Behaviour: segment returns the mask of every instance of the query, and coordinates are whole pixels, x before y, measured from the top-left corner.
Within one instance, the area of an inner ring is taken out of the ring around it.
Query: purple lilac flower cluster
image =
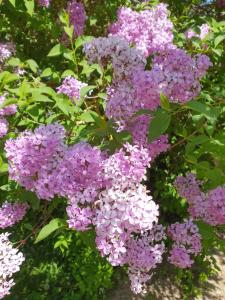
[[[9,173],[11,178],[27,189],[35,192],[41,199],[50,199],[54,197],[57,185],[57,182],[55,174],[56,169],[60,160],[63,158],[66,147],[63,141],[65,134],[64,128],[62,126],[55,124],[51,124],[53,125],[41,126],[34,131],[34,133],[27,131],[23,133],[16,139],[10,139],[6,141],[5,146],[6,153],[9,163]]]
[[[6,119],[2,118],[0,118],[0,138],[1,138],[6,135],[8,131],[8,127],[9,125]]]
[[[165,250],[165,245],[163,241],[165,237],[164,229],[162,225],[155,225],[151,231],[145,233],[140,237],[133,238],[129,240],[128,244],[127,259],[129,267],[128,268],[128,272],[129,278],[131,282],[131,290],[136,294],[142,293],[142,294],[146,293],[146,283],[150,280],[152,275],[151,271],[155,269],[158,264],[162,262],[162,256]]]
[[[187,38],[187,39],[191,39],[192,37],[196,37],[202,39],[200,40],[204,40],[207,35],[209,34],[210,30],[210,26],[206,23],[199,26],[200,33],[199,34],[194,31],[191,29],[188,30],[185,34]]]
[[[115,36],[105,37],[96,38],[89,43],[85,44],[84,50],[87,57],[90,63],[98,62],[102,67],[108,63],[112,63],[114,82],[117,82],[123,80],[128,80],[128,78],[132,78],[134,72],[138,70],[144,70],[146,60],[143,56],[139,50],[130,47],[128,42],[122,38]]]
[[[17,106],[14,104],[12,104],[0,109],[0,138],[6,135],[8,131],[9,124],[7,120],[6,121],[5,116],[9,116],[15,114],[17,111]],[[4,94],[0,96],[0,107],[4,104],[4,102],[6,99],[6,94]]]
[[[160,4],[151,10],[146,10],[139,12],[133,11],[132,9],[123,7],[118,10],[117,17],[118,20],[113,24],[109,28],[110,35],[114,35],[119,36],[126,39],[130,44],[136,45],[136,48],[142,52],[146,57],[155,53],[158,53],[174,47],[173,43],[173,25],[168,18],[168,12],[167,8],[165,4]]]
[[[162,255],[164,251],[164,245],[162,242],[163,235],[158,232],[163,232],[163,228],[157,225],[158,219],[158,205],[156,205],[149,193],[141,182],[145,177],[146,167],[149,166],[149,158],[148,151],[143,148],[126,144],[123,148],[105,160],[104,169],[106,178],[108,182],[108,187],[99,194],[99,199],[96,203],[97,207],[96,209],[94,222],[96,233],[96,241],[97,247],[102,256],[106,256],[110,263],[115,266],[120,265],[128,265],[132,290],[136,293],[143,292],[145,288],[145,284],[150,278],[150,273],[162,259]]]
[[[19,271],[21,265],[25,259],[22,253],[17,250],[19,249],[14,249],[12,244],[9,240],[9,233],[2,233],[4,234],[0,234],[0,299],[2,299],[7,295],[11,292],[10,291],[11,287],[15,284],[13,279],[12,276],[13,274]]]
[[[9,116],[15,114],[17,111],[17,106],[15,104],[11,104],[6,106],[5,107],[0,109],[0,114],[1,118],[3,116]],[[0,96],[0,105],[1,107],[4,103],[6,99],[7,94],[4,94]]]
[[[0,64],[3,63],[12,56],[15,52],[15,45],[11,42],[1,43],[0,41]]]
[[[99,190],[104,186],[103,172],[103,168],[102,164],[103,160],[103,156],[100,150],[84,142],[82,142],[68,148],[64,155],[63,159],[60,163],[57,169],[58,189],[57,193],[62,196],[69,197],[76,197],[82,203],[89,203],[95,200]]]
[[[139,18],[139,13],[133,12],[132,10],[123,8],[119,12],[119,21],[111,26],[111,30],[116,35],[112,35],[107,38],[98,38],[85,45],[84,51],[91,64],[97,62],[103,67],[108,63],[112,63],[113,73],[113,81],[111,85],[107,90],[106,116],[115,120],[119,126],[119,130],[127,129],[131,132],[134,144],[141,145],[147,148],[152,159],[169,148],[167,136],[163,136],[149,145],[147,138],[148,128],[152,118],[148,116],[134,117],[134,114],[141,109],[147,109],[154,110],[158,108],[160,104],[160,93],[165,94],[171,102],[180,103],[184,103],[191,100],[199,94],[200,90],[200,80],[205,74],[211,63],[209,59],[206,55],[197,55],[193,58],[182,50],[172,45],[172,38],[167,46],[162,41],[162,47],[155,51],[152,63],[152,69],[149,71],[145,70],[146,60],[139,48],[130,47],[129,42],[135,43],[130,36],[137,35],[137,40],[141,41],[147,45],[153,46],[148,40],[140,38],[141,34],[129,28],[145,28],[142,23],[142,18]],[[148,12],[151,14],[164,15],[168,23],[166,7],[164,5],[160,5]],[[120,33],[120,27],[124,35]],[[154,17],[151,17],[153,23]],[[123,40],[125,37],[128,41]]]
[[[131,132],[134,144],[145,147],[147,149],[152,161],[161,153],[165,152],[169,149],[168,136],[166,135],[162,135],[151,143],[148,142],[148,128],[151,121],[151,116],[147,115],[142,115],[134,118],[130,121],[126,127],[127,130]]]
[[[133,290],[139,291],[142,282],[144,289],[145,279],[149,278],[148,273],[160,262],[164,247],[159,241],[159,236],[156,225],[158,221],[158,206],[152,199],[142,182],[145,178],[146,169],[150,163],[149,151],[141,146],[126,144],[122,148],[109,157],[98,149],[84,142],[68,147],[64,144],[65,133],[62,126],[54,124],[37,128],[34,133],[26,131],[16,139],[7,141],[5,148],[8,159],[10,177],[29,190],[35,191],[39,198],[50,199],[55,195],[63,196],[68,198],[68,205],[67,210],[69,227],[77,230],[84,231],[94,227],[96,232],[96,245],[102,256],[106,256],[112,265],[122,265],[127,264],[130,268],[129,273],[132,279]],[[149,262],[146,267],[138,268],[144,255]],[[139,272],[143,275],[143,279],[140,283]],[[139,239],[134,238],[139,234]],[[150,252],[152,257],[147,257]]]
[[[193,223],[192,218],[188,220],[184,220],[184,223],[177,223],[170,225],[168,229],[168,233],[169,237],[173,240],[173,244],[168,257],[169,262],[175,265],[180,268],[190,268],[194,262],[192,258],[196,256],[200,253],[201,249],[201,237],[198,231],[198,227]]]
[[[38,0],[38,4],[43,7],[47,7],[47,9],[50,5],[51,0]]]
[[[87,84],[82,82],[71,76],[69,76],[64,79],[62,84],[58,87],[57,86],[57,91],[60,95],[60,93],[67,95],[71,100],[75,101],[80,99],[80,91],[83,87],[87,86]]]
[[[116,37],[100,38],[96,39],[85,45],[85,52],[90,62],[97,62],[103,66],[108,62],[112,62],[112,65],[114,73],[113,83],[107,90],[108,98],[106,108],[106,113],[107,117],[112,118],[118,122],[120,129],[126,129],[130,130],[133,136],[134,143],[145,147],[149,149],[149,154],[152,159],[162,152],[166,151],[169,147],[166,135],[161,137],[158,140],[150,144],[147,141],[147,130],[150,122],[150,118],[146,116],[134,119],[132,123],[131,118],[140,108],[150,108],[142,100],[140,96],[138,99],[137,92],[139,90],[138,83],[136,86],[135,83],[134,74],[139,73],[145,73],[144,68],[146,63],[145,59],[137,49],[131,48],[127,42],[115,36]],[[154,110],[158,105],[160,92],[154,89],[153,92],[157,98],[157,105],[154,106]],[[141,126],[142,132],[139,131]]]
[[[193,218],[197,219],[201,219],[205,222],[209,224],[214,226],[219,225],[225,225],[225,186],[216,188],[207,192],[204,192],[201,190],[202,182],[196,179],[195,174],[190,173],[185,176],[187,177],[180,176],[176,179],[175,184],[176,187],[180,196],[187,199],[189,206],[189,212]]]
[[[0,228],[4,228],[13,226],[15,224],[21,220],[22,220],[26,213],[29,207],[27,203],[8,203],[6,200],[6,203],[5,201],[0,209]]]
[[[83,3],[79,2],[75,1],[77,0],[73,0],[69,2],[67,7],[67,11],[69,15],[70,26],[71,25],[73,25],[74,29],[74,37],[76,37],[82,35],[84,31],[85,22],[87,18]]]
[[[173,49],[175,50],[168,51],[154,57],[152,64],[152,69],[149,71],[142,71],[135,74],[133,82],[136,92],[136,98],[141,100],[144,102],[143,106],[152,110],[157,108],[160,103],[160,93],[162,93],[168,97],[171,102],[180,103],[184,103],[193,99],[200,93],[200,84],[199,80],[204,76],[211,63],[209,59],[206,55],[198,55],[193,58],[190,55],[186,54],[184,50],[180,49]]]

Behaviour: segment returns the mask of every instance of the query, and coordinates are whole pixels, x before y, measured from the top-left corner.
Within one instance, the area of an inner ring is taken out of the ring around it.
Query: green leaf
[[[73,37],[74,27],[72,26],[66,27],[65,25],[64,30],[71,40]]]
[[[70,112],[72,112],[73,108],[71,100],[70,100],[65,96],[57,96],[59,97],[55,97],[56,105],[65,115],[69,116]]]
[[[87,43],[91,41],[92,39],[93,41],[93,37],[91,36],[80,36],[76,39],[75,43],[75,47],[76,49],[82,46],[83,46],[84,43]]]
[[[148,131],[148,141],[151,142],[157,138],[165,132],[168,128],[170,124],[171,120],[171,115],[167,112],[163,110],[159,112],[158,112],[150,123]]]
[[[36,195],[35,193],[25,190],[21,190],[23,191],[19,193],[19,198],[21,201],[25,201],[28,202],[32,209],[36,211],[40,208],[40,200]]]
[[[94,230],[90,230],[88,231],[80,232],[80,236],[84,243],[88,246],[94,251],[96,252],[97,251],[96,249],[95,236],[96,238]]]
[[[24,1],[28,14],[32,16],[34,12],[34,0],[24,0]]]
[[[162,93],[160,93],[160,99],[161,107],[166,110],[169,111],[170,109],[170,103],[167,97]]]
[[[70,61],[74,62],[74,60],[73,51],[68,51],[64,53],[63,52],[63,56]]]
[[[223,51],[224,50],[217,48],[219,49],[213,48],[212,47],[212,51],[220,57],[222,55]]]
[[[3,175],[8,173],[8,164],[7,163],[3,163],[0,168],[0,175]]]
[[[11,58],[7,61],[8,66],[9,65],[15,67],[19,66],[21,63],[20,59],[18,58],[13,57]]]
[[[16,0],[9,0],[9,1],[15,8],[16,4]]]
[[[220,35],[216,37],[214,41],[214,44],[216,48],[225,38],[225,35]]]
[[[35,73],[37,73],[37,71],[39,67],[35,60],[31,59],[28,59],[26,62],[31,70]]]
[[[19,75],[15,74],[16,73],[11,73],[7,71],[2,71],[4,72],[0,73],[0,81],[4,82],[3,83],[3,85],[4,85],[11,82],[15,81],[19,79]]]
[[[63,221],[62,223],[62,220],[58,218],[54,218],[56,219],[51,220],[48,224],[43,227],[39,233],[34,243],[36,244],[37,243],[48,237],[49,235],[58,229],[64,227],[65,225]]]
[[[98,114],[96,112],[89,110],[91,111],[87,111],[85,112],[80,115],[80,120],[85,121],[83,122],[90,123],[95,122],[95,118],[93,117],[98,117]]]
[[[153,114],[153,111],[146,109],[141,109],[135,113],[132,117],[132,118],[138,116],[143,115],[147,114],[145,115],[151,114],[149,115]]]
[[[201,221],[197,221],[194,223],[196,223],[199,229],[199,231],[202,237],[202,239],[207,239],[205,240],[212,239],[214,238],[214,231],[212,226],[208,224]]]
[[[45,69],[44,69],[41,74],[40,77],[48,77],[52,75],[53,73],[52,69],[49,67]]]
[[[75,73],[71,70],[67,69],[69,70],[65,70],[62,74],[61,77],[64,78],[70,76],[76,77]]]
[[[7,99],[2,103],[4,104],[0,105],[0,109],[1,109],[8,106],[8,105],[15,104],[17,103],[17,99],[13,98],[9,98],[11,99]]]
[[[81,88],[80,92],[80,96],[82,99],[85,95],[89,94],[87,93],[89,92],[95,88],[97,87],[93,85],[89,86],[85,86]]]
[[[118,142],[122,144],[126,143],[127,142],[131,143],[132,142],[132,138],[131,134],[127,131],[122,131],[117,133],[115,130],[115,133],[113,135]]]
[[[65,47],[59,43],[60,44],[55,45],[49,52],[47,56],[49,57],[53,57],[61,55],[65,50]]]
[[[211,121],[216,121],[220,113],[220,108],[213,108],[204,103],[203,103],[196,101],[191,101],[184,105],[185,106],[195,111],[203,114],[207,118]]]
[[[17,184],[15,182],[11,181],[9,183],[1,186],[0,189],[4,191],[10,192],[11,191],[15,191],[16,187]]]

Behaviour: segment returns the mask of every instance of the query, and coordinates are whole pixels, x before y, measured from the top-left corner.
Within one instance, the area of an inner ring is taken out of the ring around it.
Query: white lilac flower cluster
[[[25,259],[22,253],[18,251],[19,250],[15,248],[14,249],[12,244],[9,240],[9,233],[4,233],[0,234],[0,299],[4,298],[4,297],[10,293],[10,290],[15,283],[12,277],[12,275],[20,270],[21,265]]]

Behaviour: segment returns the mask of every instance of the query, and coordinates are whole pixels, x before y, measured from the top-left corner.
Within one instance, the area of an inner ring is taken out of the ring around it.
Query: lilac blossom
[[[38,0],[38,4],[41,6],[48,8],[50,5],[51,0]]]
[[[9,125],[6,119],[2,118],[0,118],[0,138],[1,138],[6,135],[8,131],[8,127]]]
[[[196,256],[200,253],[201,249],[201,237],[198,231],[198,226],[193,223],[192,219],[184,220],[184,223],[176,223],[169,226],[168,230],[168,234],[174,243],[173,243],[168,260],[173,264],[180,268],[190,268],[194,262],[192,258]]]
[[[76,37],[82,35],[84,31],[85,23],[85,22],[87,18],[84,6],[81,2],[77,2],[76,0],[73,0],[69,2],[67,7],[67,11],[69,15],[70,26],[71,25],[73,25],[74,29],[74,36]]]
[[[143,55],[148,56],[152,54],[161,52],[171,48],[175,48],[176,47],[172,44],[173,40],[173,24],[169,21],[168,16],[168,12],[167,8],[165,4],[159,4],[154,8],[150,10],[146,10],[138,12],[132,10],[132,9],[123,7],[118,10],[117,17],[118,20],[110,26],[109,31],[111,35],[115,35],[124,38],[131,44],[136,45],[136,48],[141,51]]]
[[[114,81],[118,82],[119,81],[132,77],[134,72],[138,70],[144,70],[146,62],[145,58],[143,56],[139,50],[130,47],[128,42],[122,38],[113,36],[107,38],[103,37],[97,38],[86,44],[85,43],[84,50],[86,55],[90,63],[98,63],[102,66],[104,66],[108,63],[112,63],[112,66],[114,74]]]
[[[0,299],[4,298],[5,296],[10,294],[10,290],[13,285],[15,284],[12,278],[12,275],[20,270],[20,266],[23,262],[25,260],[23,254],[13,247],[12,243],[9,240],[9,233],[4,233],[0,234]]]
[[[103,167],[102,163],[103,159],[103,156],[100,150],[84,142],[81,142],[68,148],[61,162],[58,167],[57,173],[58,187],[58,194],[63,196],[77,198],[77,202],[90,202],[94,201],[99,191],[104,185]]]
[[[187,199],[189,206],[189,212],[193,218],[197,219],[201,219],[205,222],[209,224],[214,226],[221,225],[225,225],[225,186],[218,187],[207,192],[203,192],[201,188],[204,182],[197,180],[194,174],[190,173],[185,176],[187,177],[180,176],[176,179],[175,184],[176,187],[180,196]]]
[[[0,228],[3,228],[10,227],[22,220],[26,213],[29,207],[27,203],[8,203],[6,200],[6,203],[5,201],[0,209]]]
[[[187,30],[185,34],[187,39],[192,39],[192,37],[201,38],[199,39],[204,40],[206,36],[210,33],[210,26],[206,23],[199,26],[199,30],[200,32],[199,34],[197,33],[192,29]]]
[[[57,86],[57,91],[60,95],[60,93],[67,95],[71,100],[75,101],[80,99],[80,92],[83,87],[87,86],[87,84],[82,82],[71,76],[69,76],[64,79],[62,84],[58,87]]]
[[[66,149],[66,147],[63,140],[65,135],[65,132],[63,127],[57,124],[51,124],[53,125],[41,126],[34,131],[34,133],[26,131],[17,138],[7,140],[5,146],[6,154],[9,164],[9,172],[10,178],[14,180],[27,189],[35,192],[39,198],[50,200],[55,195],[57,187],[56,174],[54,173],[57,167],[59,162],[62,158]]]
[[[7,116],[15,114],[17,111],[17,106],[15,104],[12,104],[8,105],[2,108],[0,108],[0,116]],[[6,99],[7,94],[2,94],[0,97],[0,105],[1,107],[4,103]]]
[[[3,63],[12,56],[15,52],[15,46],[12,42],[8,42],[4,43],[0,42],[0,63]]]

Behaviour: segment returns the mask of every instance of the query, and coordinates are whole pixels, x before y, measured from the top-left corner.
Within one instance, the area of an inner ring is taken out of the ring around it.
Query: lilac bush
[[[99,253],[105,264],[124,268],[128,275],[133,294],[148,294],[148,286],[156,273],[162,275],[168,267],[175,272],[174,280],[184,282],[193,278],[206,278],[214,268],[209,259],[212,255],[211,247],[224,250],[225,200],[224,133],[224,80],[223,76],[224,40],[224,23],[203,15],[200,26],[196,18],[191,24],[187,20],[192,18],[193,8],[185,9],[185,18],[176,14],[175,4],[155,3],[148,1],[127,1],[127,8],[121,0],[115,5],[106,0],[99,16],[99,5],[90,1],[30,1],[19,4],[12,1],[3,4],[5,14],[12,10],[24,17],[26,22],[25,33],[18,31],[11,18],[4,17],[1,32],[4,39],[0,44],[0,196],[0,228],[12,231],[0,234],[0,299],[10,294],[14,297],[14,282],[12,275],[19,271],[24,258],[20,248],[29,251],[27,265],[37,243],[50,241],[44,252],[59,251],[67,269],[83,268],[82,263],[75,261],[73,247],[85,244],[89,252]],[[89,284],[89,277],[81,271],[73,275],[74,285],[64,273],[62,286],[69,283],[72,287],[68,298],[101,299],[102,295],[91,293],[75,294],[80,283],[82,292]],[[190,281],[183,288],[186,299],[195,297]],[[68,297],[56,288],[51,297]],[[55,264],[53,269],[59,275],[63,266]],[[103,276],[99,281],[93,280],[92,286],[103,283]],[[24,288],[18,297],[26,298]],[[6,29],[12,21],[13,31]],[[10,233],[16,242],[9,242]],[[97,266],[99,272],[103,270],[103,266]],[[199,11],[205,7],[193,7]],[[87,277],[84,285],[82,277]]]

